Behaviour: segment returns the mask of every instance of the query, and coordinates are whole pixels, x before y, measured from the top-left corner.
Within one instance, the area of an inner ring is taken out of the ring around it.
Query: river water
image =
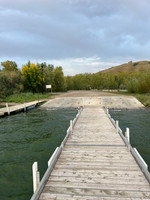
[[[70,120],[74,118],[77,112],[76,110],[55,110],[47,111],[35,109],[26,113],[22,113],[8,117],[2,118],[0,120],[0,199],[5,200],[29,200],[33,193],[32,184],[32,170],[31,168],[34,161],[38,161],[39,165],[39,170],[42,177],[47,168],[47,162],[57,146],[59,146],[65,136],[67,130],[69,126]]]
[[[132,147],[135,147],[139,152],[149,167],[149,172],[150,170],[150,111],[145,109],[146,110],[112,110],[111,109],[110,114],[115,120],[119,120],[120,128],[125,132],[127,126],[130,130],[130,139]]]

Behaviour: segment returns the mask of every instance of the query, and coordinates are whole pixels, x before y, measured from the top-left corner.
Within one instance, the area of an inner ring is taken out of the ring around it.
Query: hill
[[[117,74],[121,72],[125,72],[129,73],[134,72],[134,73],[143,72],[148,72],[146,71],[150,70],[150,61],[144,61],[134,62],[130,61],[130,62],[114,67],[112,67],[108,69],[98,72],[101,73],[106,73]]]

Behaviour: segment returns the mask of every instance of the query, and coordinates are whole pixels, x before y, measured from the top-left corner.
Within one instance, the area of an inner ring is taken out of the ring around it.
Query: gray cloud
[[[71,64],[71,59],[74,63],[76,58],[85,61],[86,71],[91,71],[90,64],[95,72],[94,66],[88,59],[92,58],[94,64],[93,58],[101,58],[99,64],[106,62],[105,66],[113,65],[119,62],[122,63],[129,58],[137,60],[143,59],[141,60],[149,59],[150,43],[150,28],[149,24],[150,16],[150,5],[148,0],[136,1],[138,0],[59,0],[55,1],[51,0],[13,0],[0,0],[0,51],[1,59],[14,58],[12,59],[18,61],[31,60],[41,61],[43,60],[54,61],[61,60],[66,66],[75,67],[69,71],[78,72],[81,67],[78,63]]]

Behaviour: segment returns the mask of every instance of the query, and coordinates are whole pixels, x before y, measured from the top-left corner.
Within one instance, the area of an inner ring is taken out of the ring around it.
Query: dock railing
[[[50,158],[48,162],[48,167],[40,182],[39,176],[38,165],[37,161],[36,163],[35,161],[32,166],[33,184],[33,191],[34,193],[30,200],[37,200],[39,198],[42,191],[52,171],[65,145],[69,136],[72,132],[75,125],[83,109],[83,107],[81,107],[78,111],[78,112],[76,116],[73,121],[71,119],[70,121],[70,125],[67,131],[67,133],[65,137],[60,146],[61,147],[57,147],[54,152]]]
[[[105,112],[108,116],[108,117],[114,126],[116,130],[116,133],[120,134],[120,135],[128,149],[131,153],[133,156],[135,160],[139,166],[144,175],[149,183],[150,183],[150,174],[148,170],[148,166],[140,154],[137,150],[137,149],[132,147],[130,143],[130,132],[129,128],[126,128],[126,131],[124,136],[123,132],[119,126],[119,121],[117,120],[115,121],[111,116],[109,113],[109,111],[108,107],[105,107]]]

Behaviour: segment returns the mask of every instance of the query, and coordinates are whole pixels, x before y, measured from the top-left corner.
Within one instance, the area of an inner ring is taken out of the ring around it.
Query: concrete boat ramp
[[[60,97],[50,100],[46,103],[41,106],[41,108],[46,109],[52,109],[57,108],[55,109],[62,108],[75,108],[83,106],[96,106],[103,107],[108,106],[109,108],[124,109],[140,109],[145,107],[134,97],[122,96],[110,96],[92,97],[86,97],[82,96],[84,97]]]
[[[129,141],[129,131],[127,128],[126,137],[122,134],[120,127],[119,129],[118,121],[115,122],[108,113],[108,109],[104,110],[103,107],[107,99],[97,98],[94,99],[90,98],[83,102],[83,108],[81,108],[75,119],[70,122],[70,126],[65,137],[60,146],[56,150],[48,162],[48,167],[46,172],[41,181],[39,179],[39,173],[36,161],[33,165],[33,183],[35,192],[30,200],[111,200],[146,200],[150,199],[150,175],[147,169],[147,165],[140,156],[135,148],[132,148]],[[73,101],[74,106],[81,106],[81,102],[84,98]],[[48,104],[52,106],[52,101],[49,101],[44,107],[48,109]],[[64,107],[63,104],[59,104],[59,107]],[[59,99],[57,99],[58,104]]]

